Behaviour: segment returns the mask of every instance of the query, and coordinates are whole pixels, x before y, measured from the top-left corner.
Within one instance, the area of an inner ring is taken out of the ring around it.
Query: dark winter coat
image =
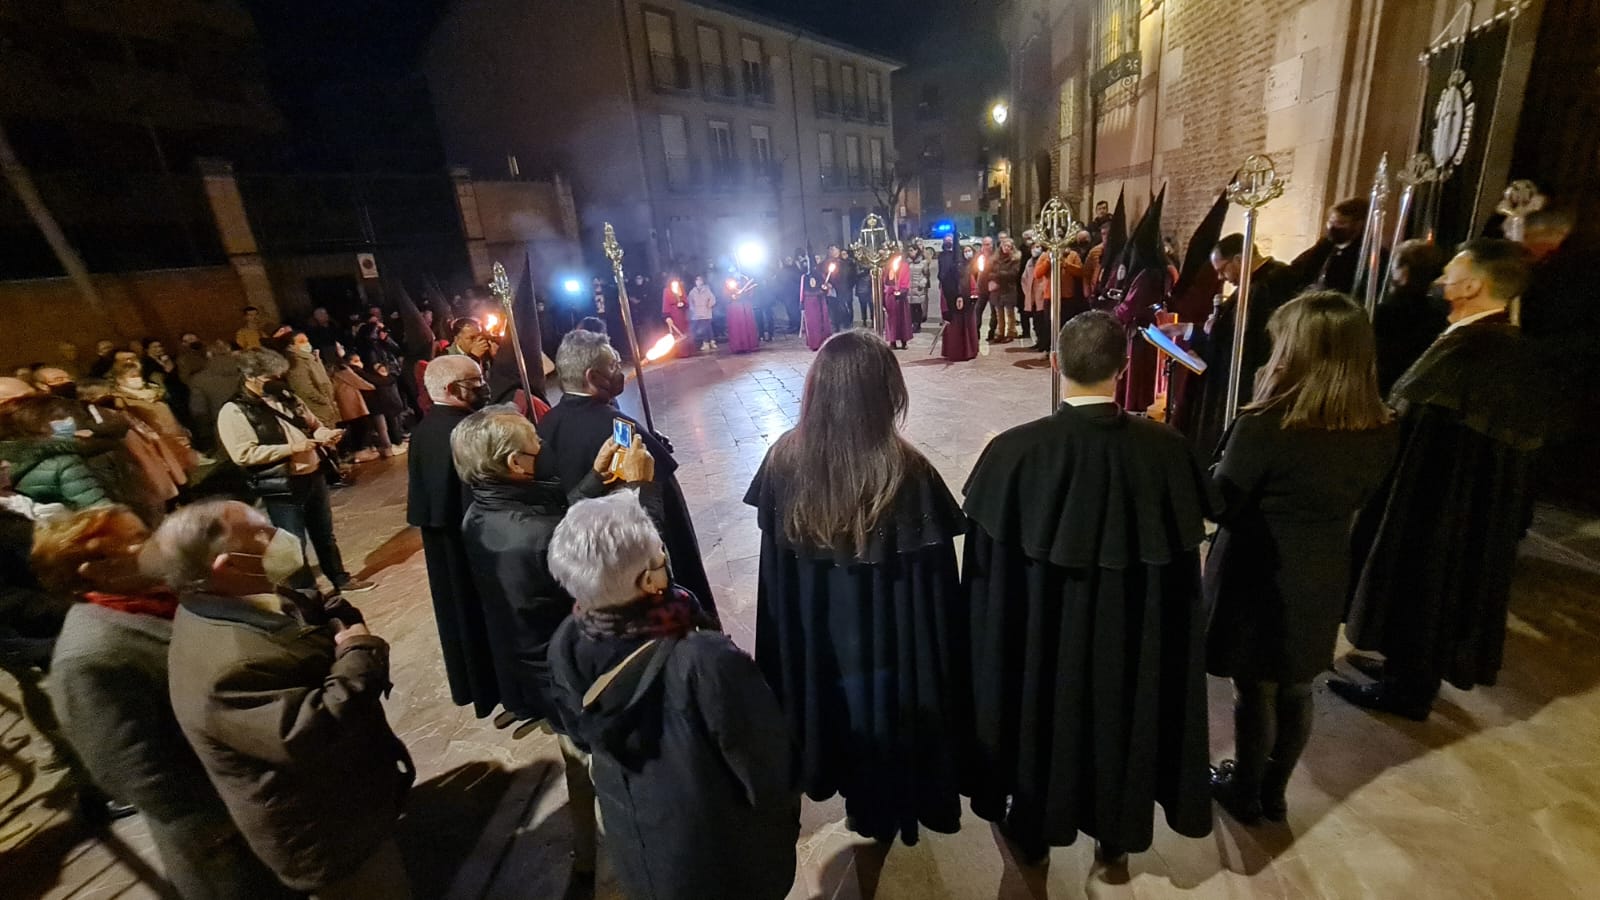
[[[679,465],[667,447],[642,424],[601,398],[567,393],[538,423],[538,431],[545,445],[539,456],[539,478],[560,480],[563,491],[571,494],[590,472],[602,444],[612,435],[614,418],[630,421],[655,461],[655,484],[660,490],[660,513],[653,515],[670,558],[673,582],[693,592],[708,616],[716,617],[716,606],[688,506],[674,473]]]
[[[169,672],[170,694],[178,722],[252,850],[290,888],[312,892],[350,874],[392,835],[415,772],[408,754],[387,723],[381,700],[390,687],[388,644],[376,636],[353,636],[336,646],[330,628],[308,626],[290,615],[261,611],[241,601],[197,594],[186,597],[173,625]]]
[[[1362,432],[1281,427],[1281,410],[1242,415],[1233,425],[1213,477],[1225,504],[1215,517],[1221,526],[1205,563],[1206,598],[1212,611],[1208,642],[1208,669],[1212,674],[1248,681],[1304,683],[1329,666],[1348,597],[1351,529],[1355,516],[1386,476],[1395,452],[1396,428],[1390,425]]]
[[[1403,373],[1423,354],[1448,326],[1447,305],[1429,295],[1425,289],[1394,288],[1375,309],[1373,323],[1376,344],[1379,390],[1386,395]]]
[[[965,530],[964,515],[935,469],[918,457],[893,502],[862,552],[797,546],[785,538],[783,525],[794,475],[777,470],[770,453],[744,497],[755,508],[762,535],[756,630],[756,661],[781,702],[797,742],[797,767],[801,788],[819,802],[841,793],[854,831],[882,840],[918,841],[918,825],[949,834],[960,828],[962,770],[959,754],[973,725],[965,598],[961,592],[954,542]]]
[[[976,716],[972,796],[973,812],[992,821],[1008,819],[1022,836],[1054,845],[1072,844],[1079,831],[1126,851],[1144,850],[1153,842],[1152,805],[1160,803],[1173,830],[1191,838],[1209,834],[1212,819],[1204,662],[1205,628],[1198,549],[1211,503],[1209,483],[1183,436],[1165,426],[1123,413],[1113,404],[1061,408],[1055,415],[1013,428],[992,440],[974,469],[965,490],[968,523],[963,574],[970,600]]]
[[[1389,400],[1399,415],[1399,449],[1395,467],[1358,521],[1354,543],[1359,574],[1347,620],[1347,636],[1356,647],[1384,652],[1387,677],[1414,684],[1443,679],[1462,689],[1495,683],[1503,656],[1511,581],[1518,543],[1532,519],[1532,462],[1544,439],[1550,402],[1540,394],[1550,383],[1544,364],[1502,313],[1459,328],[1442,336],[1397,383]]]
[[[404,413],[406,408],[400,393],[397,379],[392,370],[387,376],[379,373],[370,365],[360,371],[361,376],[374,387],[374,391],[367,395],[367,403],[373,413],[388,416],[398,416]],[[391,434],[391,440],[398,440],[400,436]]]
[[[751,659],[721,633],[703,631],[657,641],[630,659],[647,641],[642,638],[589,639],[570,617],[558,630],[550,647],[550,663],[570,736],[593,754],[591,768],[609,858],[629,900],[781,900],[788,892],[794,879],[800,799],[790,777],[790,736],[777,702]],[[614,677],[592,696],[587,696],[601,677],[615,669]]]
[[[38,503],[61,503],[75,510],[110,501],[109,489],[85,459],[85,446],[75,439],[34,438],[0,442],[0,459],[10,463],[14,490]]]
[[[501,703],[519,718],[529,720],[551,717],[551,688],[546,649],[556,629],[571,611],[573,601],[548,570],[547,553],[551,536],[565,514],[569,500],[557,482],[488,482],[476,485],[462,525],[462,538],[487,628],[488,646],[497,678]],[[600,496],[606,488],[596,475],[582,481],[571,500]]]
[[[54,651],[48,688],[64,734],[99,788],[139,810],[162,858],[168,879],[185,898],[220,896],[278,897],[289,894],[250,851],[181,729],[169,698],[168,657],[173,624],[165,619],[79,603],[68,612]]]
[[[482,603],[478,595],[461,530],[470,495],[455,473],[451,445],[453,430],[473,411],[459,407],[435,403],[412,432],[408,459],[409,479],[407,522],[421,529],[425,562],[444,662],[453,702],[462,706],[472,704],[479,718],[489,715],[501,700]]]

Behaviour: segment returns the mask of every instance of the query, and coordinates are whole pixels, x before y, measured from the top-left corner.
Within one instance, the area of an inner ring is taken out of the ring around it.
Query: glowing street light
[[[1009,109],[1007,104],[1003,101],[998,101],[992,107],[990,113],[992,119],[997,126],[1003,126],[1009,118]]]
[[[576,278],[568,278],[563,281],[563,288],[568,294],[576,296],[580,294],[582,290],[582,282]]]
[[[756,239],[747,239],[737,245],[734,256],[740,268],[747,272],[758,269],[764,265],[768,257],[768,251],[764,243]]]

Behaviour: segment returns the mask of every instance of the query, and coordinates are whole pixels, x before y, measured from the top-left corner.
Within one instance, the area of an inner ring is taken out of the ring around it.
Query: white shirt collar
[[[1068,405],[1076,407],[1105,404],[1115,404],[1115,397],[1107,396],[1089,395],[1091,396],[1078,396],[1065,398],[1064,402]]]
[[[1505,308],[1493,308],[1467,316],[1450,324],[1443,333],[1447,334],[1459,328],[1470,324],[1487,317],[1505,312]]]

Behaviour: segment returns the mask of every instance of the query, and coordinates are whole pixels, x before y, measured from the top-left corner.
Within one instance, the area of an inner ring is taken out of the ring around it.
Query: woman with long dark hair
[[[1343,294],[1319,291],[1299,297],[1276,310],[1267,325],[1273,352],[1258,374],[1254,396],[1226,435],[1213,476],[1224,503],[1217,519],[1221,527],[1205,565],[1205,589],[1213,611],[1208,641],[1208,671],[1235,682],[1236,759],[1223,762],[1212,775],[1215,798],[1241,823],[1285,819],[1287,783],[1310,736],[1313,715],[1311,680],[1330,663],[1345,606],[1350,572],[1350,533],[1354,516],[1378,488],[1396,452],[1396,430],[1378,392],[1373,330],[1363,310]]]
[[[958,739],[971,729],[971,697],[964,610],[953,541],[966,527],[962,512],[935,468],[897,431],[908,407],[908,393],[896,358],[884,340],[858,329],[836,335],[824,343],[809,372],[798,425],[775,442],[744,499],[757,509],[762,534],[755,659],[783,706],[798,743],[800,786],[816,801],[843,794],[851,829],[880,841],[916,842],[919,825],[944,833],[957,831],[960,817]]]

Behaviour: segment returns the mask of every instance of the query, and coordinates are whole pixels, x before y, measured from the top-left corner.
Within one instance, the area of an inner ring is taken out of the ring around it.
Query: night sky
[[[435,170],[444,163],[423,81],[415,71],[428,36],[451,0],[244,0],[262,35],[267,70],[276,102],[291,124],[280,158],[286,168],[322,170]],[[972,0],[725,0],[722,5],[746,8],[864,48],[906,59],[923,30],[933,21],[956,17],[988,26],[996,16],[993,4]]]

